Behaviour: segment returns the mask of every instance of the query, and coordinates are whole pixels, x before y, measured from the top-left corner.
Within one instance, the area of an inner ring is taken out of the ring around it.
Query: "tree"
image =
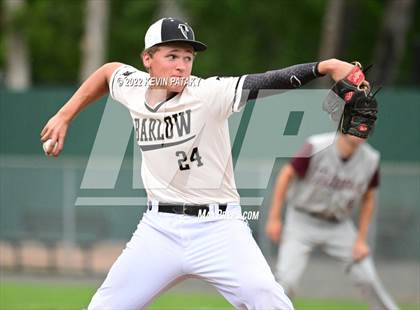
[[[106,55],[109,15],[109,0],[86,0],[85,29],[84,36],[82,40],[82,61],[80,71],[80,80],[83,81],[105,62]]]
[[[373,80],[376,83],[383,85],[389,85],[395,82],[406,45],[406,35],[411,23],[414,10],[414,0],[389,0],[387,4],[383,18],[382,30],[377,43],[374,56],[375,70],[375,76]]]
[[[342,33],[344,6],[344,0],[329,0],[326,6],[325,11],[322,28],[321,40],[319,52],[319,59],[322,60],[332,58],[337,56],[339,49],[340,40]],[[329,81],[327,79],[323,79],[318,81],[318,85],[326,87],[329,85]]]
[[[159,0],[159,5],[158,18],[167,17],[171,17],[176,18],[182,20],[187,20],[187,16],[186,16],[185,12],[178,1],[174,0]]]
[[[31,71],[29,57],[29,51],[25,36],[18,28],[18,23],[15,18],[19,12],[26,5],[25,0],[6,0],[4,3],[5,7],[4,14],[6,25],[5,43],[6,55],[6,69],[5,78],[6,86],[14,90],[23,90],[29,87],[31,83]]]

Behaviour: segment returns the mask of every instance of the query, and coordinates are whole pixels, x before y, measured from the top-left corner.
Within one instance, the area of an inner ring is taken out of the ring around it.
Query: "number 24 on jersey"
[[[203,165],[200,154],[199,155],[198,147],[194,147],[189,158],[188,158],[187,154],[183,151],[178,151],[174,154],[179,158],[178,161],[179,169],[182,170],[187,170],[191,169],[190,166],[193,162],[197,162],[197,167],[199,167]]]

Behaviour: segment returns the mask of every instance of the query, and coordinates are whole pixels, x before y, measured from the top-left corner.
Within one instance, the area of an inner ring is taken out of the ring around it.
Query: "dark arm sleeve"
[[[257,98],[258,92],[261,89],[291,89],[298,88],[304,85],[318,77],[322,76],[318,70],[318,62],[310,63],[300,64],[278,70],[269,71],[264,73],[246,75],[242,89],[248,94],[247,100],[251,100]]]

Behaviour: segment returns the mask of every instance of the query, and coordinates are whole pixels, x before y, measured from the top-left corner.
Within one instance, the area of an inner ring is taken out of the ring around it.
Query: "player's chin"
[[[185,87],[185,85],[168,85],[167,87],[167,91],[170,92],[175,93],[179,93],[183,91]]]

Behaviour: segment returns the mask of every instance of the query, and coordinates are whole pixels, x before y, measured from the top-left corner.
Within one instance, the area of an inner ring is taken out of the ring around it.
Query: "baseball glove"
[[[342,133],[356,136],[362,138],[367,138],[372,131],[377,118],[378,106],[375,96],[377,92],[373,94],[368,88],[362,88],[362,83],[365,77],[363,72],[359,63],[355,63],[355,67],[346,78],[337,82],[332,89],[325,102],[323,108],[331,114],[332,119],[339,122],[338,128]]]

